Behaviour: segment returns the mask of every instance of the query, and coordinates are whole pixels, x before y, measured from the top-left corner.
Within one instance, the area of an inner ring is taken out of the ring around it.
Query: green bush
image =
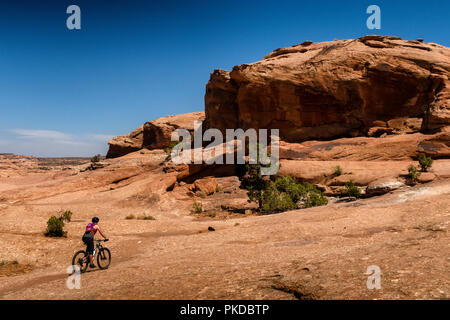
[[[269,181],[265,180],[261,174],[261,164],[247,164],[245,168],[246,168],[246,173],[242,181],[242,187],[248,191],[249,200],[253,201],[258,202],[259,208],[262,208],[262,196],[263,190],[267,188]]]
[[[337,176],[341,176],[343,172],[343,171],[342,167],[338,166],[334,167],[333,175],[337,177]]]
[[[94,156],[90,159],[91,163],[98,163],[100,160],[101,155],[96,155]]]
[[[298,184],[289,176],[279,178],[274,181],[262,181],[262,179],[255,179],[256,185],[252,185],[247,182],[246,187],[249,192],[249,197],[251,201],[254,201],[259,203],[260,212],[264,214],[278,213],[299,208],[309,208],[315,206],[327,205],[328,201],[321,191],[312,185],[308,183],[304,185]]]
[[[69,221],[71,221],[72,213],[70,210],[66,210],[61,214],[60,219],[63,221],[71,222]]]
[[[408,177],[410,181],[410,183],[416,183],[421,174],[416,166],[412,165],[411,164],[408,168]]]
[[[63,230],[64,226],[64,222],[59,218],[52,216],[47,222],[47,232],[46,230],[45,236],[50,237],[65,237],[67,233]]]
[[[307,208],[326,205],[328,204],[328,200],[321,191],[311,184],[307,183],[304,188],[305,188],[305,193],[302,198],[304,202],[304,207]]]
[[[361,197],[361,193],[360,189],[356,186],[355,185],[353,181],[349,181],[345,183],[345,187],[340,192],[342,196],[354,197],[359,198]]]
[[[429,168],[431,168],[433,163],[433,159],[431,157],[427,157],[424,153],[420,154],[418,159],[419,163],[420,166],[423,172],[427,172]]]
[[[260,209],[262,213],[268,214],[273,213],[277,213],[296,209],[296,204],[288,194],[277,189],[276,182],[271,182],[266,189],[265,188],[262,194],[262,206]]]

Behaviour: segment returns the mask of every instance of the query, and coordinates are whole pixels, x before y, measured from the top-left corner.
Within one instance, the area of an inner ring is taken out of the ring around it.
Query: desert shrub
[[[177,145],[180,143],[178,142],[171,142],[168,147],[164,148],[164,152],[169,156],[171,156],[172,149]]]
[[[408,168],[408,177],[409,183],[413,183],[412,184],[416,183],[421,174],[416,166],[412,165],[411,164]]]
[[[138,220],[157,220],[152,216],[147,216],[146,215],[138,217]]]
[[[427,172],[430,167],[431,169],[432,163],[433,165],[433,160],[431,157],[427,157],[424,153],[420,154],[418,159],[419,163],[420,166],[423,172]]]
[[[70,210],[65,210],[65,211],[61,213],[60,219],[63,221],[69,222],[71,221],[72,213]]]
[[[355,185],[353,181],[349,181],[345,183],[345,186],[340,192],[342,196],[354,197],[359,198],[361,197],[361,192],[359,188]]]
[[[241,186],[246,189],[250,200],[257,202],[260,208],[262,207],[262,194],[264,189],[266,189],[269,182],[266,180],[264,180],[261,174],[261,164],[247,164],[246,167],[246,173],[242,181]]]
[[[207,196],[207,194],[203,191],[199,190],[201,191],[197,191],[195,194],[196,196],[202,198],[206,198]]]
[[[305,192],[303,196],[298,200],[302,200],[304,203],[304,207],[307,208],[326,205],[328,204],[328,200],[320,190],[319,190],[314,186],[312,184],[306,183],[304,188]]]
[[[338,166],[336,166],[335,168],[334,166],[333,172],[333,176],[341,176],[343,172],[343,171],[342,167]]]
[[[222,192],[222,190],[223,190],[221,186],[217,185],[216,188],[216,193]]]
[[[132,214],[131,214],[127,216],[126,217],[125,219],[129,220],[136,219],[136,216]]]
[[[284,176],[286,177],[281,177],[275,180],[275,186],[279,192],[288,192],[288,190],[292,188],[292,186],[296,185],[293,179],[289,176]]]
[[[192,208],[192,212],[198,214],[199,214],[203,212],[203,208],[201,203],[197,202],[194,202]]]
[[[265,188],[262,194],[262,207],[260,208],[261,212],[266,214],[283,212],[286,211],[296,209],[296,204],[289,195],[288,193],[278,190],[275,182],[271,182],[266,189]]]
[[[90,160],[91,162],[92,163],[96,163],[100,162],[100,157],[102,156],[98,155],[93,156]]]
[[[58,218],[52,215],[47,222],[47,230],[45,234],[45,236],[50,237],[62,237],[66,236],[66,232],[63,230],[64,226],[64,222],[59,218]]]
[[[328,201],[321,191],[311,184],[308,183],[304,185],[296,183],[291,177],[287,176],[278,178],[274,181],[265,181],[262,184],[259,180],[255,180],[260,184],[257,188],[247,185],[247,190],[249,190],[249,196],[250,200],[258,202],[260,211],[264,214],[277,213],[300,208],[307,208],[317,206],[326,205]]]
[[[209,211],[208,216],[212,218],[216,217],[216,213],[214,212],[210,212]]]

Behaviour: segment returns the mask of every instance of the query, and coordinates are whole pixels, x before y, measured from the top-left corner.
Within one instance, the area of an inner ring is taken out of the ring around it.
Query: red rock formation
[[[405,41],[395,37],[367,36],[359,39],[316,43],[306,42],[300,45],[276,50],[258,62],[234,67],[231,72],[217,70],[213,72],[207,85],[205,98],[206,126],[223,130],[227,128],[279,128],[282,140],[296,142],[312,139],[327,139],[349,136],[363,136],[377,131],[369,128],[378,127],[380,122],[385,123],[388,132],[417,131],[419,125],[424,130],[436,130],[450,122],[450,49],[433,43],[422,43],[418,41]]]
[[[108,158],[116,158],[141,149],[143,141],[143,126],[141,126],[132,132],[132,133],[121,136],[115,137],[109,142],[109,148],[108,152],[106,156]]]
[[[144,124],[143,135],[143,147],[150,149],[160,149],[168,147],[171,143],[171,135],[173,131],[179,128],[185,129],[191,132],[194,130],[194,121],[203,121],[205,117],[204,112],[194,112],[192,113],[169,116],[157,119]]]
[[[109,150],[106,157],[109,158],[116,158],[144,148],[151,149],[162,149],[168,147],[171,143],[171,135],[173,131],[179,128],[184,128],[193,133],[194,125],[194,121],[204,121],[204,112],[194,112],[192,113],[163,117],[146,123],[131,133],[113,138],[109,143]]]

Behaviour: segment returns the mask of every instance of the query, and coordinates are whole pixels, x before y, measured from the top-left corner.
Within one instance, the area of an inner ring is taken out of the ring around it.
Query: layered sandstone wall
[[[206,89],[205,101],[206,127],[223,129],[229,128],[279,128],[282,139],[289,142],[299,142],[312,139],[329,139],[342,137],[374,135],[378,132],[394,133],[437,130],[450,123],[450,49],[433,43],[423,43],[419,41],[406,41],[396,37],[367,36],[359,39],[316,43],[308,41],[296,46],[276,50],[258,62],[234,67],[232,71],[216,70],[212,73]]]

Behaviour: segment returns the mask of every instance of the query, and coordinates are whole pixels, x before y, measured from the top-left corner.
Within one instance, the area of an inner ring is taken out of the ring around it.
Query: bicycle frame
[[[93,254],[93,260],[94,260],[98,251],[98,250],[102,248],[101,241],[102,240],[97,240],[97,242],[94,249]]]

